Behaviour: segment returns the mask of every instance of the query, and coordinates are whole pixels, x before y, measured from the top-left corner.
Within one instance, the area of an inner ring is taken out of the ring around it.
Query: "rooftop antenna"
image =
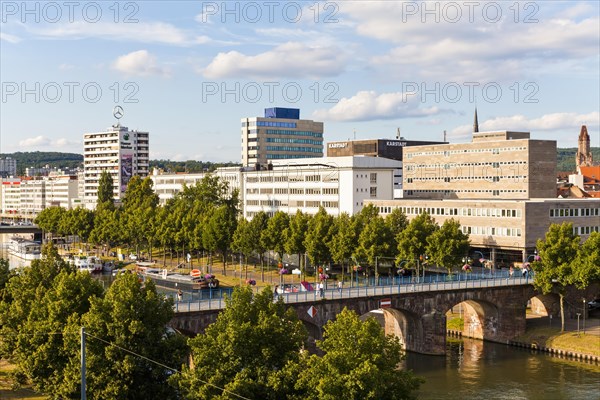
[[[355,130],[354,128],[353,133],[354,140],[356,140],[356,128]]]
[[[445,129],[443,132],[443,141],[446,142],[447,142],[447,133]]]
[[[124,115],[124,109],[120,106],[118,105],[113,108],[113,116],[117,119],[117,123],[113,126],[116,127],[120,127],[120,120]]]
[[[398,141],[401,137],[400,132],[400,127],[398,127],[397,130],[396,138]]]

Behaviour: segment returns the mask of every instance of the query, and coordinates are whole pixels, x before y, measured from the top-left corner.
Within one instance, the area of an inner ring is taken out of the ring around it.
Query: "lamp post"
[[[577,330],[578,336],[580,331],[580,326],[579,322],[581,313],[577,313]]]
[[[585,324],[586,306],[586,301],[584,297],[583,299],[583,331],[584,336],[585,334]]]

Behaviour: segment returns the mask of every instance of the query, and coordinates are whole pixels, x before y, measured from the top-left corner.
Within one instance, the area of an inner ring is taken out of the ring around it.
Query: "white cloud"
[[[450,81],[494,81],[517,78],[528,72],[538,74],[553,65],[575,59],[595,59],[595,68],[597,73],[597,59],[600,42],[599,32],[600,20],[590,5],[575,4],[571,7],[562,7],[558,9],[550,5],[539,5],[533,16],[538,19],[538,23],[524,23],[523,19],[532,13],[521,10],[519,23],[515,23],[511,3],[500,3],[504,17],[494,24],[482,18],[482,4],[476,7],[473,20],[469,19],[468,7],[462,5],[462,17],[455,23],[449,22],[450,13],[442,11],[445,7],[443,2],[430,2],[427,6],[420,2],[348,2],[340,6],[340,12],[346,17],[356,22],[356,32],[361,35],[396,45],[385,54],[373,57],[371,62],[377,69],[393,76],[435,78]],[[423,14],[424,8],[441,7],[439,11],[432,14]],[[408,5],[418,7],[417,15],[410,15],[407,10]],[[573,18],[580,15],[588,15],[579,21]],[[439,23],[434,22],[436,16],[440,19]]]
[[[9,34],[2,32],[0,32],[0,41],[4,41],[15,44],[20,42],[22,39],[14,35]]]
[[[264,79],[285,77],[290,78],[315,78],[338,75],[343,72],[346,58],[344,52],[336,47],[310,47],[302,43],[294,42],[289,42],[278,46],[272,50],[252,56],[233,51],[218,54],[207,67],[202,70],[203,75],[208,78],[235,78],[235,77]]]
[[[169,77],[170,73],[168,69],[158,66],[157,63],[156,57],[146,50],[140,50],[118,57],[117,60],[112,64],[112,68],[125,74],[131,76],[158,76]]]
[[[532,137],[538,131],[557,131],[562,130],[577,131],[581,125],[585,124],[591,127],[598,127],[600,124],[600,113],[595,111],[586,114],[568,113],[554,113],[542,115],[541,117],[529,119],[525,116],[520,114],[509,116],[497,117],[480,122],[479,127],[480,131],[508,130],[511,131],[527,131],[532,133]],[[453,129],[448,135],[456,139],[470,137],[472,130],[472,125],[463,125]]]
[[[62,71],[66,71],[74,69],[74,65],[69,64],[65,63],[59,65],[58,69]]]
[[[41,146],[45,146],[50,145],[51,141],[50,139],[44,136],[40,135],[38,136],[24,139],[19,141],[19,146],[28,147]]]
[[[45,26],[43,27],[30,28],[31,33],[42,38],[70,39],[98,38],[122,41],[127,41],[149,43],[161,43],[177,45],[189,45],[206,42],[205,38],[197,38],[178,28],[170,24],[159,22],[141,22],[133,24],[119,24],[104,22],[92,23],[88,23],[84,21],[77,21],[73,23],[54,24],[49,27]]]
[[[313,117],[318,120],[349,121],[364,121],[386,119],[418,117],[424,117],[438,114],[447,111],[438,109],[438,107],[419,108],[420,101],[417,97],[400,92],[384,93],[378,94],[374,91],[359,91],[357,94],[349,98],[343,98],[334,106],[327,110],[318,110],[313,113]]]

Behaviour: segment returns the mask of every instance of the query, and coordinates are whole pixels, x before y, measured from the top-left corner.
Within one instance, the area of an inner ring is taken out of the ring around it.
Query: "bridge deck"
[[[354,287],[339,289],[328,289],[323,292],[325,296],[321,297],[318,291],[279,294],[285,303],[290,304],[318,302],[324,300],[355,298],[394,295],[406,293],[448,291],[461,289],[515,286],[527,285],[532,283],[533,277],[524,277],[520,275],[512,277],[506,276],[493,277],[487,276],[480,279],[473,279],[418,283],[407,283],[396,285],[389,285]],[[218,310],[225,308],[225,299],[219,298],[205,300],[176,302],[174,308],[176,313]]]

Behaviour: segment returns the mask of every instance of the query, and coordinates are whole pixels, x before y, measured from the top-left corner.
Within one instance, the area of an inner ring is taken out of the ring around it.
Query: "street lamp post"
[[[581,313],[577,313],[577,332],[579,336],[580,328],[580,323],[579,325],[580,317]]]
[[[586,306],[586,301],[584,297],[583,302],[583,333],[585,336],[585,324]]]

